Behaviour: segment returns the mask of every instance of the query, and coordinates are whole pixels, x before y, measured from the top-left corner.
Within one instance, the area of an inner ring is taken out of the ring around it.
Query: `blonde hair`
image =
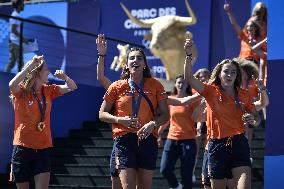
[[[198,69],[194,75],[194,77],[197,77],[195,78],[200,79],[200,75],[201,73],[205,73],[208,74],[209,79],[211,74],[210,71],[206,68],[200,68],[202,69]]]
[[[27,74],[23,80],[24,81],[21,81],[19,85],[21,85],[22,91],[23,89],[22,97],[27,97],[35,83],[36,79],[39,75],[39,74],[42,69],[45,62],[44,61],[40,61],[40,63],[32,68]],[[14,103],[14,95],[12,94],[11,93],[9,97],[11,102],[13,105]],[[21,69],[23,70],[27,68],[31,63],[31,61],[30,61]]]

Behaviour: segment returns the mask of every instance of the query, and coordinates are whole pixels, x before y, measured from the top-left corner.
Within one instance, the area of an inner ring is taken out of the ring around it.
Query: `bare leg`
[[[50,176],[50,172],[44,172],[46,173],[41,173],[34,176],[35,184],[35,188],[38,189],[48,189],[49,185]]]
[[[251,168],[247,166],[240,166],[242,167],[233,168],[232,171],[234,177],[237,182],[237,189],[250,189],[251,187]]]
[[[17,189],[29,189],[29,182],[25,182],[23,183],[16,183]]]
[[[226,180],[228,179],[210,179],[211,183],[211,188],[214,189],[226,189]]]
[[[124,189],[135,189],[136,187],[136,179],[137,171],[135,169],[131,168],[125,168],[127,169],[123,169],[119,171],[119,177],[121,181],[122,187]]]
[[[152,181],[153,176],[154,172],[153,170],[148,170],[139,168],[137,172],[137,189],[151,189]]]
[[[212,189],[210,186],[204,185],[204,189]]]
[[[227,188],[230,189],[237,189],[237,184],[235,179],[233,178],[231,179],[227,179]]]
[[[119,177],[111,177],[112,183],[112,189],[122,189],[122,185]]]

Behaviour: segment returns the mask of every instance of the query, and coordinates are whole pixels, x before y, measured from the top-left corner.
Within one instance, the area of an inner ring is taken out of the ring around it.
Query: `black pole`
[[[79,30],[71,28],[67,28],[65,27],[59,26],[52,24],[45,23],[37,21],[26,19],[18,17],[16,17],[4,14],[0,12],[0,16],[6,17],[7,18],[11,18],[22,21],[22,22],[31,23],[43,26],[54,28],[61,29],[72,32],[82,34],[88,36],[97,37],[98,35],[98,34],[87,32],[86,32]],[[145,47],[143,45],[134,43],[132,42],[127,41],[114,38],[108,37],[105,38],[108,40],[109,40],[124,44],[128,44],[133,46],[140,47],[143,49],[145,49]]]
[[[21,22],[20,27],[20,31],[19,46],[19,57],[18,68],[18,72],[20,72],[23,66],[23,22]]]

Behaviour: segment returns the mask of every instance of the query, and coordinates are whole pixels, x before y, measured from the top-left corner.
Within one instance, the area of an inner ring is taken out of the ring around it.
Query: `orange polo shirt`
[[[259,97],[258,96],[258,88],[254,80],[250,80],[247,87],[248,92],[253,99],[253,102],[257,101]]]
[[[254,59],[258,61],[260,61],[260,58],[265,59],[267,58],[265,56],[261,57],[257,55],[257,54],[252,51],[254,50],[252,50],[248,40],[248,34],[246,32],[242,31],[239,33],[239,37],[241,40],[241,47],[239,56],[240,58],[249,59]],[[262,44],[261,50],[267,52],[267,48],[265,44],[263,46]],[[258,37],[257,42],[259,42],[262,40],[259,38]]]
[[[52,141],[50,127],[50,115],[52,103],[52,100],[57,97],[62,95],[59,90],[59,87],[56,85],[43,85],[45,97],[46,97],[46,110],[44,119],[45,127],[42,132],[37,131],[37,126],[40,121],[41,116],[39,106],[37,101],[32,92],[25,97],[22,95],[23,91],[21,90],[14,94],[14,101],[15,121],[14,136],[13,145],[20,145],[28,148],[37,149],[42,149],[52,147]],[[41,90],[36,91],[41,102],[42,98]]]
[[[170,120],[170,126],[167,138],[170,139],[176,140],[195,139],[196,137],[196,129],[194,120],[192,118],[192,114],[195,108],[200,102],[198,101],[199,102],[192,103],[188,105],[182,106],[169,106]]]
[[[128,116],[131,117],[132,115],[132,99],[131,92],[130,88],[128,84],[128,80],[118,80],[110,85],[104,97],[104,100],[109,103],[114,103],[114,115],[120,117]],[[144,92],[149,98],[152,103],[155,113],[157,112],[158,103],[159,101],[167,99],[167,95],[164,88],[160,82],[153,78],[144,78]],[[150,107],[144,97],[142,96],[139,110],[138,115],[141,125],[141,127],[150,121],[155,120],[152,113]],[[112,126],[112,130],[113,138],[124,135],[130,132],[136,133],[139,129],[132,128],[128,128],[124,126],[119,124],[113,123]],[[157,129],[154,129],[152,133],[157,137]],[[135,89],[135,99],[137,99],[138,93]]]
[[[219,139],[239,134],[244,133],[245,131],[244,123],[242,119],[243,112],[238,108],[235,102],[235,98],[233,96],[229,96],[222,92],[219,86],[214,85],[204,84],[204,90],[201,95],[206,98],[207,114],[207,125],[209,133],[208,132],[208,137],[212,139],[215,138]],[[239,89],[238,94],[242,108],[246,110],[249,113],[255,111],[255,107],[253,103],[252,98],[247,90]]]

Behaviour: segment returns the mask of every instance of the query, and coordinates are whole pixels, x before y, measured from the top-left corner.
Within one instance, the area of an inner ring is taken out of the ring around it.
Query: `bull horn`
[[[130,12],[124,5],[123,3],[120,3],[121,6],[131,21],[135,24],[141,27],[146,28],[151,28],[151,27],[155,21],[155,19],[140,20],[133,16]]]
[[[190,16],[191,17],[177,17],[177,20],[181,25],[188,26],[196,24],[197,20],[197,19],[187,0],[185,0],[185,3]]]

